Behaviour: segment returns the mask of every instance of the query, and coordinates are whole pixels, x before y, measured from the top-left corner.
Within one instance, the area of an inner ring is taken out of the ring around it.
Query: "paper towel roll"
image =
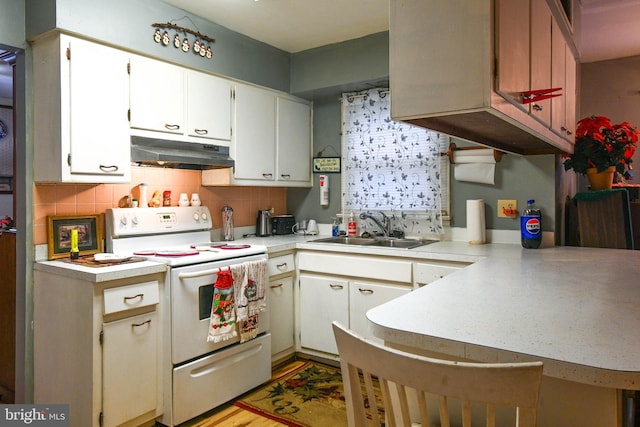
[[[488,148],[486,149],[478,149],[458,150],[453,153],[453,161],[455,164],[480,163],[495,164],[496,162],[494,155],[494,150]]]
[[[467,200],[466,213],[467,226],[468,242],[471,244],[482,244],[486,241],[485,218],[485,214],[484,199],[477,199],[475,200]]]
[[[458,181],[463,181],[495,185],[495,164],[494,149],[473,149],[471,150],[458,150],[453,153],[454,169],[454,178]]]

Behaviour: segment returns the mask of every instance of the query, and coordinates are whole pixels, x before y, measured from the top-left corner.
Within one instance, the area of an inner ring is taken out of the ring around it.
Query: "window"
[[[443,134],[391,120],[388,90],[375,89],[361,92],[342,94],[342,160],[343,164],[342,181],[342,212],[381,212],[391,217],[395,229],[399,229],[408,235],[443,234],[442,226],[443,214],[448,211],[448,180],[442,177],[448,178],[448,160],[439,153],[447,151],[449,138]]]

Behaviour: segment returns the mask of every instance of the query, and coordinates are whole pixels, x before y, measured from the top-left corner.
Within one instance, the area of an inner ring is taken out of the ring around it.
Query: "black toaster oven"
[[[296,223],[295,219],[293,215],[283,215],[272,217],[272,235],[287,235],[293,233],[292,227]]]

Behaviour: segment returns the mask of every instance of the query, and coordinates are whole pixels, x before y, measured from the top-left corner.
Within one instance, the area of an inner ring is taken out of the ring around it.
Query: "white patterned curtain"
[[[390,120],[390,98],[388,89],[373,89],[366,91],[343,94],[342,101],[343,120],[342,125],[342,210],[347,213],[353,211],[357,216],[360,212],[383,213],[391,217],[394,228],[404,231],[408,235],[424,235],[443,234],[442,217],[441,160],[440,151],[447,151],[448,137],[433,131]]]

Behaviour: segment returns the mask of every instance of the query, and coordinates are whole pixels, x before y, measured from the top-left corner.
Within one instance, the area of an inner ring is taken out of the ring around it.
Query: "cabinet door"
[[[277,102],[277,180],[286,181],[300,181],[309,182],[311,178],[311,110],[309,104],[278,97]]]
[[[129,92],[129,84],[127,72],[128,57],[123,52],[78,39],[70,39],[67,56],[69,64],[69,126],[70,155],[68,160],[71,174],[128,176],[130,168],[130,156],[129,133],[127,116]]]
[[[577,96],[576,91],[577,89],[576,84],[577,78],[576,74],[577,70],[577,61],[568,45],[566,46],[565,53],[565,92],[566,96],[563,97],[565,101],[565,115],[566,139],[574,144],[575,140],[576,114],[576,102]]]
[[[529,107],[521,102],[521,93],[529,90],[530,86],[530,34],[529,27],[530,19],[529,0],[500,0],[497,4],[497,36],[498,40],[497,53],[497,78],[496,87],[497,91],[510,102],[522,109],[528,111]]]
[[[195,71],[187,71],[187,135],[192,136],[227,141],[231,140],[231,94],[232,86],[230,81]]]
[[[331,323],[336,320],[345,325],[349,325],[349,308],[348,281],[324,276],[301,274],[300,279],[300,343],[302,348],[312,349],[332,354],[338,354]]]
[[[552,88],[551,75],[551,27],[553,18],[549,7],[546,1],[537,1],[533,0],[531,3],[531,89],[536,90]],[[543,123],[550,127],[551,119],[551,99],[544,99],[531,104],[531,114]]]
[[[368,321],[366,317],[366,312],[370,309],[407,293],[411,291],[411,288],[407,287],[390,285],[374,284],[361,281],[352,281],[349,285],[349,327],[359,334],[365,337],[382,343],[382,340],[375,337],[369,330]]]
[[[174,65],[134,55],[130,60],[131,64],[130,71],[130,124],[132,128],[181,134],[184,132],[184,69]]]
[[[269,307],[271,342],[271,354],[274,355],[291,349],[293,353],[294,342],[294,312],[293,289],[293,276],[289,276],[279,279],[269,281]]]
[[[566,55],[567,45],[558,25],[555,21],[552,24],[552,86],[562,88],[562,96],[552,98],[551,125],[553,131],[563,137],[567,138],[569,129],[567,122],[566,112],[567,98],[569,96],[566,85]]]
[[[103,426],[107,427],[119,425],[127,421],[154,410],[157,405],[157,355],[159,350],[158,341],[159,324],[157,312],[153,312],[103,324],[103,405],[104,421]]]
[[[246,85],[238,84],[235,88],[235,108],[234,145],[233,155],[235,162],[234,179],[275,180],[275,94],[266,90]]]

